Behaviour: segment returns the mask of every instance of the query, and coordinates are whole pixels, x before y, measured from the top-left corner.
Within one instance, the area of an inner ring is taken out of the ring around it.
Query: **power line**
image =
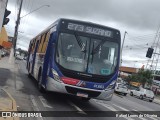
[[[132,36],[132,35],[130,35],[128,36],[129,38],[145,38],[149,36],[153,36],[154,37],[158,33],[146,34],[146,35],[140,35],[140,36]],[[131,37],[130,36],[131,36]]]

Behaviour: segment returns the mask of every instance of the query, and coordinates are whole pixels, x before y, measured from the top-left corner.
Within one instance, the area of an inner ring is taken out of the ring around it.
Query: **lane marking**
[[[54,108],[52,106],[48,105],[46,100],[43,96],[39,96],[39,98],[44,107],[50,108]]]
[[[115,104],[111,104],[125,111],[129,111],[129,110],[122,107]]]
[[[131,110],[138,112],[136,113],[145,114],[143,113],[138,111],[138,110],[133,109]],[[147,117],[154,120],[158,120],[158,119],[151,117]]]
[[[78,113],[86,114],[83,110],[74,104],[73,102],[69,101],[67,102],[72,106],[78,111],[80,112]]]
[[[32,107],[34,111],[40,111],[38,107],[38,105],[36,101],[34,96],[32,95],[30,95],[30,98],[33,105]],[[43,118],[41,117],[36,117],[37,120],[43,120]]]
[[[97,100],[93,100],[98,104],[99,104],[108,109],[115,112],[115,113],[120,114],[122,114],[117,111],[119,110],[117,110],[113,107],[109,105],[104,103],[105,102],[100,101],[99,103]],[[128,120],[135,120],[133,118],[129,117],[121,117]],[[127,110],[127,109],[126,108],[126,110]]]
[[[122,107],[115,104],[112,104],[115,106],[125,111],[129,111],[129,110]],[[147,120],[148,119],[138,117],[138,118],[143,120]],[[135,112],[135,109],[134,110]]]
[[[32,95],[30,95],[31,103],[32,101],[34,111],[40,111],[37,104],[35,100],[35,97]]]
[[[99,102],[101,103],[96,102],[99,104],[103,106],[112,111],[119,111],[117,110],[111,106],[107,104],[106,104]]]
[[[139,108],[143,108],[144,110],[153,111],[155,111],[153,109],[149,108],[146,106],[144,106],[140,103],[137,104],[137,102],[131,100],[134,100],[129,98],[131,98],[134,98],[138,100],[140,100],[135,97],[133,97],[127,98],[129,97],[125,97],[125,101],[130,102],[135,105],[137,105],[133,107]]]

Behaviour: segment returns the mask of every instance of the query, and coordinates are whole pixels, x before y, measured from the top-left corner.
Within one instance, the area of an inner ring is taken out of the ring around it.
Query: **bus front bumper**
[[[88,96],[86,97],[92,98],[104,100],[109,100],[107,101],[111,100],[111,99],[113,95],[114,89],[102,90],[98,90],[86,88],[75,86],[62,83],[64,82],[59,82],[50,77],[48,77],[46,87],[47,90],[50,91],[58,92],[62,93],[69,94],[73,95],[78,96],[78,93],[86,94]]]

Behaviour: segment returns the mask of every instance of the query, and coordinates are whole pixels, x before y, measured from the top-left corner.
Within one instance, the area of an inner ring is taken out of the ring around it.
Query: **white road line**
[[[69,101],[67,102],[72,106],[78,111],[83,114],[86,114],[83,110],[74,104],[73,102]]]
[[[129,110],[122,107],[115,104],[111,104],[125,111],[129,111]]]
[[[38,107],[37,106],[37,102],[36,104],[35,97],[32,95],[30,95],[30,98],[33,105],[34,109],[37,109],[34,111],[39,111]]]
[[[98,102],[97,100],[94,100],[96,103],[101,105],[112,111],[115,111],[117,113],[119,111],[117,110],[113,107],[109,105],[102,102],[103,101]],[[122,117],[128,120],[135,120],[133,118],[127,117]],[[127,110],[126,108],[125,112]],[[119,112],[118,114],[120,114]]]
[[[132,109],[132,110],[137,112],[141,114],[145,114],[144,113],[137,111],[139,110]],[[154,120],[158,120],[158,119],[151,117],[147,117]],[[144,120],[144,119],[143,118],[143,120]]]
[[[117,110],[111,106],[100,102],[101,103],[96,102],[99,104],[103,106],[112,111],[119,111]]]
[[[150,119],[155,120],[160,120],[160,119],[157,119],[153,117],[149,117]]]
[[[32,95],[30,95],[30,98],[33,105],[33,110],[36,111],[40,111],[38,107],[38,105],[36,101],[34,96]],[[37,120],[43,120],[43,118],[41,117],[37,117]]]
[[[125,111],[129,111],[129,110],[122,107],[115,104],[112,104],[115,106]],[[137,117],[142,120],[147,120],[145,118],[141,118]],[[134,111],[136,111],[135,108]]]
[[[53,107],[48,105],[46,100],[43,96],[39,96],[39,98],[44,107],[50,108],[54,108]]]

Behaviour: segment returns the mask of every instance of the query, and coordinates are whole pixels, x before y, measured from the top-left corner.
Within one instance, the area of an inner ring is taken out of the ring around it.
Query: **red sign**
[[[11,48],[12,47],[12,43],[10,42],[3,41],[2,46],[5,48]]]

